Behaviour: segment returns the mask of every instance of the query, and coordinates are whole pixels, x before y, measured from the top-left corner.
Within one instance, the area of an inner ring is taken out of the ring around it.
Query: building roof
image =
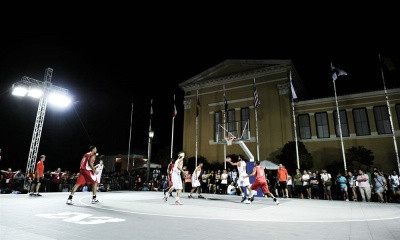
[[[280,60],[254,60],[232,59],[228,59],[215,66],[208,69],[185,81],[179,85],[185,92],[202,88],[224,84],[250,78],[258,77],[273,73],[285,71],[289,68],[294,69],[292,61],[288,59]]]

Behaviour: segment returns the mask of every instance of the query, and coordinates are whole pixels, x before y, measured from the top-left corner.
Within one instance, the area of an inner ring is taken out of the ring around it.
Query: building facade
[[[183,149],[189,158],[196,155],[196,130],[197,132],[197,156],[203,156],[210,162],[224,162],[225,155],[234,154],[244,154],[242,148],[234,142],[230,147],[226,145],[226,136],[232,135],[242,140],[253,154],[256,160],[270,160],[277,163],[276,157],[281,151],[283,146],[290,141],[294,141],[294,130],[289,80],[289,71],[292,71],[293,80],[298,92],[305,92],[291,60],[227,60],[179,84],[185,93],[184,104],[184,120]],[[361,145],[371,150],[375,157],[375,165],[381,169],[388,170],[397,169],[397,164],[393,142],[393,135],[388,124],[388,117],[384,92],[378,91],[338,97],[344,144],[345,149]],[[335,98],[326,98],[299,102],[295,104],[295,112],[298,140],[303,142],[314,159],[314,168],[319,169],[337,160],[342,161],[341,145],[335,118],[336,114]],[[396,137],[399,135],[400,103],[400,89],[388,90]],[[261,103],[255,110],[254,103],[254,98],[255,88]],[[255,142],[258,134],[258,148]]]

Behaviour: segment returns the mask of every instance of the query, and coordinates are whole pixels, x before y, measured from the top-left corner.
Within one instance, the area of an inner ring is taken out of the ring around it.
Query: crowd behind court
[[[283,198],[317,199],[326,200],[359,201],[387,202],[400,203],[399,174],[395,171],[385,173],[374,167],[372,171],[355,170],[344,173],[331,174],[325,169],[314,171],[296,169],[296,172],[287,175],[286,185],[278,177],[276,170],[266,170],[266,174],[269,190],[276,196]],[[99,191],[115,191],[120,190],[143,191],[161,191],[168,187],[167,170],[153,169],[150,174],[148,182],[146,169],[140,169],[120,172],[104,170],[99,185]],[[201,180],[201,193],[240,195],[237,184],[238,174],[236,167],[225,169],[202,169],[199,179]],[[44,173],[44,177],[40,192],[69,192],[76,182],[79,173],[70,173],[59,168],[53,171],[49,170]],[[28,193],[24,189],[24,182],[30,183],[34,177],[30,175],[26,176],[21,170],[13,171],[9,168],[1,171],[0,180],[1,193]],[[187,193],[191,191],[191,172],[185,166],[182,175],[183,191]],[[83,186],[79,191],[89,191],[91,186]],[[288,189],[286,193],[282,186]]]

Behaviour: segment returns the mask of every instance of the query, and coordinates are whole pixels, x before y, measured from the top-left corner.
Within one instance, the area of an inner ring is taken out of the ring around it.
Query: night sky
[[[81,158],[91,144],[97,145],[99,154],[127,154],[128,148],[131,104],[134,103],[131,152],[147,154],[147,142],[150,106],[150,99],[154,98],[153,106],[154,114],[152,126],[155,132],[153,147],[153,154],[169,151],[171,136],[171,123],[174,93],[176,97],[178,114],[175,121],[175,154],[182,149],[183,105],[183,91],[179,89],[178,84],[228,59],[284,59],[291,58],[307,91],[299,100],[333,96],[333,89],[330,73],[330,62],[348,72],[348,76],[344,77],[337,82],[338,95],[382,89],[377,60],[378,52],[391,58],[396,69],[387,73],[388,87],[399,87],[400,71],[400,56],[395,39],[387,38],[376,41],[371,36],[377,37],[379,32],[353,32],[352,28],[332,38],[330,30],[320,34],[310,30],[287,34],[280,31],[275,35],[270,31],[253,35],[249,31],[233,32],[224,31],[207,35],[199,34],[199,30],[181,32],[181,29],[171,32],[139,32],[133,35],[123,32],[111,31],[46,33],[40,32],[10,33],[7,38],[3,38],[0,47],[0,147],[2,151],[0,165],[0,169],[11,167],[15,170],[19,168],[25,170],[39,100],[27,98],[17,98],[11,94],[10,87],[25,75],[42,81],[46,67],[54,68],[52,84],[69,89],[73,97],[74,104],[66,110],[55,109],[48,104],[38,154],[47,154],[46,169],[54,169],[58,167],[76,172]]]

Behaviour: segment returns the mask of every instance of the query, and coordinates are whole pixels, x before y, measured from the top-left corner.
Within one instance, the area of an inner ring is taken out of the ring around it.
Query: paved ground
[[[256,198],[252,204],[241,204],[239,196],[206,195],[209,199],[187,199],[185,194],[182,200],[184,206],[173,205],[174,199],[169,199],[170,204],[164,203],[160,192],[124,192],[103,192],[98,194],[100,204],[90,204],[91,193],[76,193],[73,206],[65,205],[69,193],[44,193],[42,197],[30,197],[26,195],[4,194],[0,195],[0,240],[20,240],[27,239],[31,240],[64,239],[73,240],[93,239],[97,240],[106,239],[194,239],[198,240],[205,239],[273,239],[287,240],[312,239],[400,239],[400,204],[387,204],[296,199],[280,200],[281,204],[277,207],[270,199]]]

